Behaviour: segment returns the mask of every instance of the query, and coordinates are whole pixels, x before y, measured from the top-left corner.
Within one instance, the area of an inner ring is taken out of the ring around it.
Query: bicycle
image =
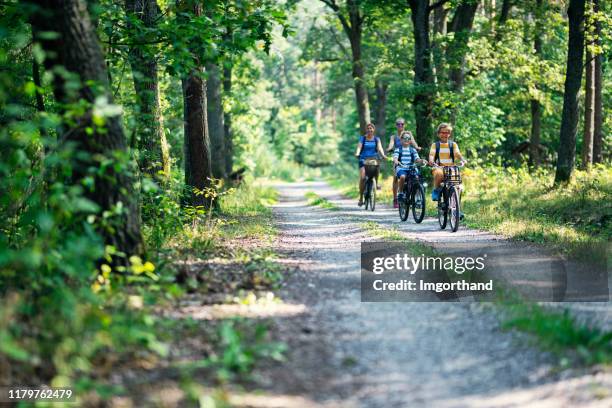
[[[464,166],[435,166],[443,168],[444,178],[440,186],[442,189],[438,202],[437,211],[438,209],[438,220],[441,229],[445,229],[448,221],[452,232],[457,232],[461,216],[460,207],[461,207],[460,198],[460,185],[462,181],[460,171]]]
[[[366,159],[364,163],[365,169],[365,176],[364,197],[365,209],[373,211],[375,210],[376,202],[376,177],[379,171],[379,161],[376,159]]]
[[[413,219],[417,224],[423,221],[425,214],[425,190],[423,185],[421,176],[417,173],[416,168],[412,167],[410,170],[402,189],[403,195],[403,199],[398,199],[400,221],[407,221],[411,207],[412,209]]]

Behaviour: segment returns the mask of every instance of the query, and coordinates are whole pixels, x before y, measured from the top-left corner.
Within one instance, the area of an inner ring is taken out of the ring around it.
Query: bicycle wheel
[[[445,190],[443,190],[440,195],[438,203],[438,218],[439,224],[441,229],[445,229],[447,224],[447,210],[448,206],[446,202],[446,199],[447,195]]]
[[[448,207],[449,219],[450,227],[452,232],[456,232],[459,226],[460,210],[460,205],[459,196],[457,190],[452,186],[449,192],[449,197],[448,201],[449,205]]]
[[[370,191],[370,210],[373,211],[375,210],[376,200],[376,194],[377,188],[376,181],[374,178],[371,180]]]
[[[425,205],[426,201],[425,198],[425,194],[423,186],[419,183],[413,188],[412,197],[412,212],[414,221],[418,224],[422,222],[424,218],[425,214]]]
[[[402,221],[406,221],[409,215],[410,210],[408,197],[407,199],[406,194],[406,188],[403,189],[404,196],[405,197],[400,200],[398,200],[399,208],[399,212],[400,220]]]
[[[368,210],[369,204],[370,195],[371,191],[371,186],[370,181],[372,181],[368,178],[366,178],[365,185],[364,194],[364,198],[365,210]]]

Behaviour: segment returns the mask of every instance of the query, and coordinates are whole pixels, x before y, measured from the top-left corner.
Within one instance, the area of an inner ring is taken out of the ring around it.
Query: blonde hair
[[[451,124],[447,123],[440,123],[437,128],[436,133],[439,134],[442,129],[447,129],[452,132],[453,128]]]
[[[405,131],[403,131],[400,136],[400,139],[403,138],[404,135],[409,135],[411,140],[414,138],[411,132],[407,130]]]
[[[366,130],[369,126],[373,127],[374,131],[376,128],[376,126],[372,123],[371,122],[366,124]]]

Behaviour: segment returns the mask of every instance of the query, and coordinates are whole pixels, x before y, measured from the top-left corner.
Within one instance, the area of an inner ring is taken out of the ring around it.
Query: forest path
[[[324,182],[279,183],[280,202],[274,208],[275,219],[280,230],[277,247],[284,261],[298,270],[288,278],[280,294],[285,303],[301,305],[304,312],[275,318],[273,331],[276,337],[290,345],[286,363],[263,368],[258,385],[269,394],[263,406],[306,406],[389,407],[524,406],[529,403],[551,406],[565,406],[610,404],[593,398],[593,385],[603,382],[590,374],[563,380],[553,374],[555,359],[527,345],[519,334],[501,331],[496,316],[478,303],[361,303],[360,298],[360,242],[375,240],[361,225],[368,218],[397,220],[397,215],[383,208],[366,215],[350,200],[344,199]],[[341,208],[339,212],[309,206],[304,196],[309,190],[329,199]],[[486,236],[463,230],[453,236],[480,239]],[[431,232],[432,240],[444,238],[439,232]],[[431,220],[427,220],[422,227],[432,229]],[[260,406],[246,401],[246,406]]]

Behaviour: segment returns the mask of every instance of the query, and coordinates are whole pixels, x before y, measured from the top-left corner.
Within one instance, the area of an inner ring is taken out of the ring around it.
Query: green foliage
[[[590,172],[577,172],[575,180],[567,186],[554,188],[550,186],[551,174],[549,169],[541,169],[535,172],[523,169],[487,167],[464,170],[465,193],[462,201],[467,224],[472,227],[488,229],[508,236],[535,242],[551,244],[569,254],[576,257],[605,265],[607,261],[606,252],[604,248],[612,235],[611,217],[612,208],[607,199],[612,193],[612,172],[608,166],[597,166]]]
[[[509,303],[504,310],[507,315],[503,324],[503,328],[520,330],[534,335],[536,340],[542,347],[555,353],[561,357],[562,365],[569,365],[572,360],[578,360],[587,365],[612,363],[612,332],[598,329],[579,322],[571,316],[567,309],[561,313],[548,310],[536,304]]]
[[[222,347],[222,353],[218,355],[214,355],[208,360],[212,365],[217,367],[217,374],[220,380],[225,381],[229,380],[236,374],[245,374],[250,372],[256,361],[263,358],[268,359],[280,360],[286,348],[283,344],[270,342],[267,338],[268,330],[264,325],[258,324],[254,326],[248,326],[243,323],[241,329],[239,329],[240,320],[230,320],[222,323],[218,333]]]

